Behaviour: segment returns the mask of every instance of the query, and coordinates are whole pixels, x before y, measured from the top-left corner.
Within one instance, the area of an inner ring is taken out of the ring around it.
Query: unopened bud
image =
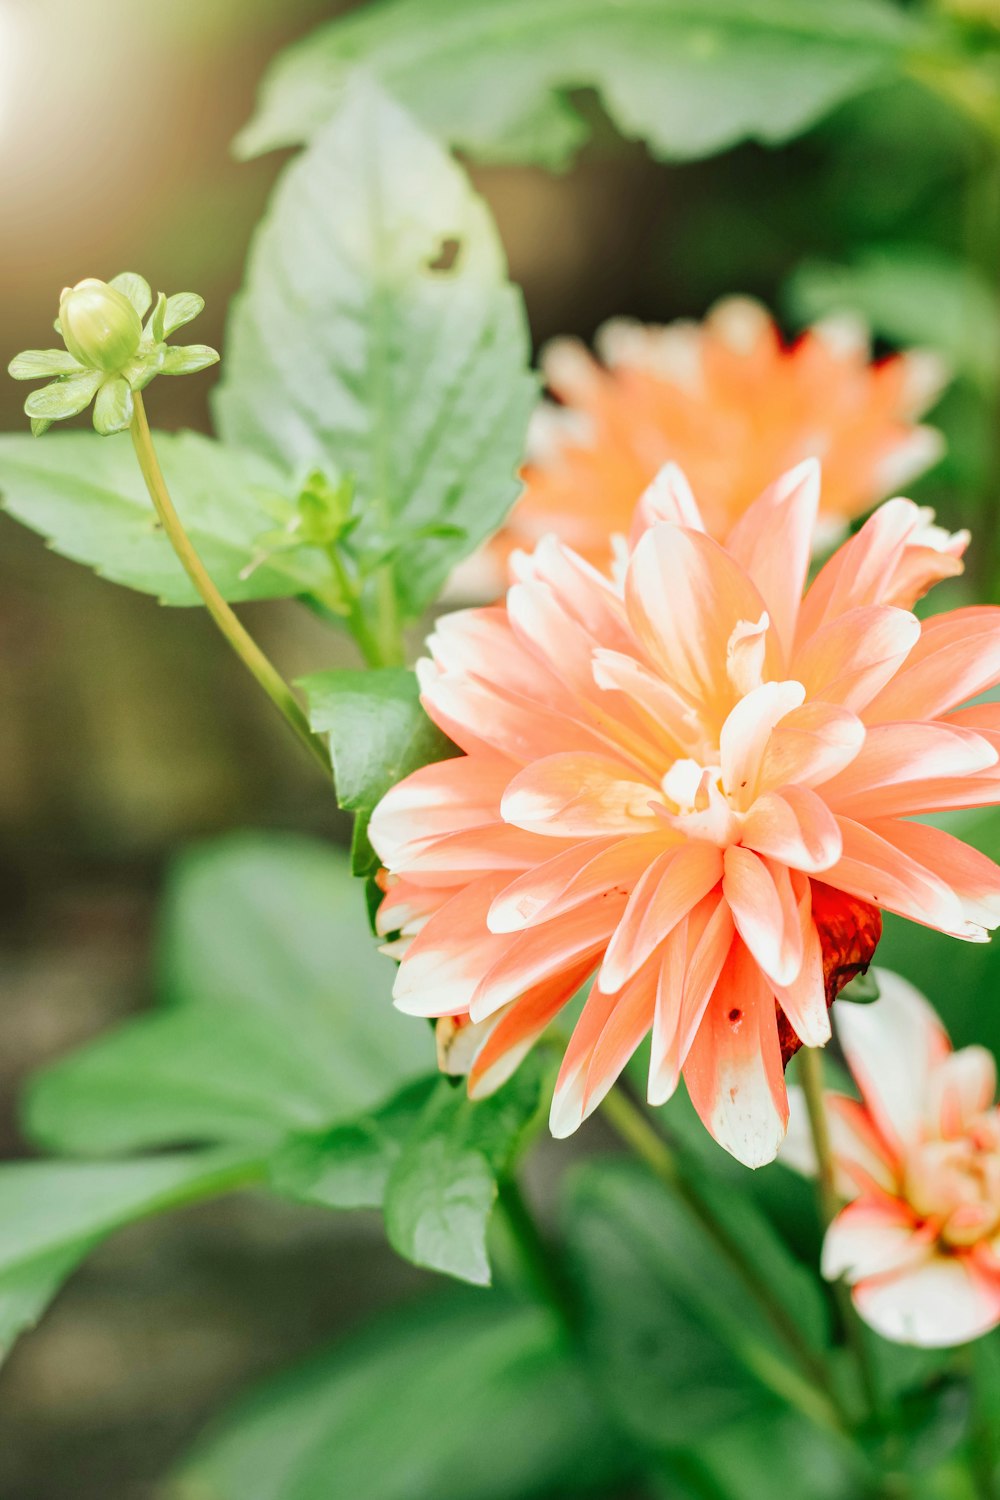
[[[68,351],[85,366],[110,372],[120,370],[136,354],[142,335],[142,326],[136,310],[125,295],[103,281],[91,278],[63,290],[60,301],[59,317],[62,336]]]

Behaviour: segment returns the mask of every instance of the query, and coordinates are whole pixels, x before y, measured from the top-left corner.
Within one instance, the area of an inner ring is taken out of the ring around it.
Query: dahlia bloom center
[[[908,1202],[947,1246],[966,1247],[991,1236],[1000,1228],[1000,1124],[995,1111],[976,1117],[960,1140],[921,1140],[909,1150],[903,1166],[903,1188]]]

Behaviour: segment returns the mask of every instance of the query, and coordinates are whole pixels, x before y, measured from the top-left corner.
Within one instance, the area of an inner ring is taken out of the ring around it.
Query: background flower
[[[1000,609],[966,609],[919,623],[909,606],[942,573],[960,565],[948,549],[927,545],[925,515],[906,499],[888,502],[828,562],[803,597],[819,495],[819,467],[808,463],[779,481],[746,512],[723,548],[706,533],[700,510],[678,470],[665,471],[644,500],[620,588],[551,537],[515,561],[505,606],[441,618],[418,669],[426,711],[467,754],[417,771],[388,794],[372,816],[371,837],[390,874],[379,922],[401,964],[394,992],[399,1008],[419,1015],[468,1018],[480,1043],[468,1076],[472,1094],[488,1093],[506,1077],[589,976],[597,975],[566,1052],[552,1104],[551,1129],[566,1136],[597,1106],[641,1041],[652,1032],[649,1102],[663,1104],[684,1074],[696,1110],[721,1145],[751,1166],[771,1160],[783,1138],[787,1115],[778,1014],[805,1045],[824,1045],[830,1034],[822,949],[837,903],[813,894],[816,879],[848,901],[889,910],[974,942],[1000,920],[1000,876],[991,862],[943,831],[907,821],[914,813],[999,800],[997,705],[952,710],[1000,679]]]
[[[885,1338],[925,1346],[948,1346],[978,1337],[1000,1323],[1000,1111],[995,1104],[996,1068],[992,1054],[976,1045],[953,1051],[943,1026],[924,997],[900,976],[881,970],[876,974],[881,998],[869,1006],[838,1006],[834,1029],[862,1099],[831,1091],[824,1095],[837,1168],[839,1191],[850,1201],[828,1229],[823,1250],[823,1272],[830,1280],[845,1276],[860,1316]],[[815,1169],[803,1099],[793,1090],[790,1131],[781,1159],[804,1170]]]
[[[551,530],[599,567],[608,565],[612,535],[629,529],[635,497],[667,461],[682,467],[697,495],[707,530],[721,540],[773,477],[814,456],[823,463],[824,483],[819,519],[819,537],[836,540],[850,521],[933,464],[942,452],[939,433],[917,423],[944,384],[941,361],[925,352],[901,354],[873,363],[866,333],[856,320],[841,319],[816,324],[788,345],[764,307],[747,298],[727,298],[700,323],[681,321],[662,327],[624,320],[608,322],[596,337],[597,361],[578,340],[556,340],[548,346],[541,365],[550,392],[560,402],[543,405],[533,428],[523,496],[497,546],[529,545]]]

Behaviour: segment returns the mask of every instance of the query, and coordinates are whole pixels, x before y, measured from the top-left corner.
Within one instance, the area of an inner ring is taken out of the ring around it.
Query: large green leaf
[[[643,1171],[628,1163],[609,1162],[586,1165],[572,1180],[566,1214],[566,1235],[580,1290],[584,1336],[605,1398],[621,1424],[652,1449],[683,1446],[727,1422],[758,1412],[787,1390],[788,1358],[786,1350],[720,1250],[689,1211]],[[826,1322],[820,1290],[804,1268],[796,1263],[752,1204],[699,1169],[697,1187],[779,1299],[790,1307],[807,1340],[821,1350]]]
[[[0,493],[5,510],[45,537],[56,552],[90,566],[110,580],[156,596],[165,604],[189,605],[201,602],[158,523],[129,439],[123,434],[109,438],[83,432],[50,434],[39,440],[27,435],[0,435]],[[259,540],[276,529],[275,506],[290,508],[288,476],[258,453],[229,447],[196,433],[156,436],[157,451],[171,495],[192,542],[220,591],[233,601],[321,592],[330,585],[330,563],[320,551],[303,547],[271,554],[257,566],[252,565],[261,555]]]
[[[653,1471],[650,1500],[773,1500],[776,1495],[791,1500],[850,1500],[872,1493],[871,1475],[857,1450],[818,1431],[793,1413],[778,1409],[732,1423],[718,1422],[701,1440],[665,1456]]]
[[[442,1080],[392,1166],[386,1183],[384,1209],[388,1238],[396,1250],[414,1263],[478,1284],[489,1284],[491,1275],[486,1246],[487,1225],[497,1196],[498,1178],[510,1169],[536,1120],[541,1096],[541,1067],[535,1057],[527,1061],[504,1087],[487,1099],[473,1103],[455,1081]]]
[[[499,525],[518,491],[515,473],[535,392],[521,295],[507,280],[502,249],[486,208],[447,153],[371,83],[359,79],[331,104],[333,114],[305,154],[288,167],[251,249],[246,286],[233,307],[216,410],[223,436],[288,466],[354,477],[358,521],[349,545],[358,558],[389,557],[402,610],[414,616],[434,597],[454,563]]]
[[[307,840],[288,836],[238,835],[181,858],[173,874],[160,935],[159,987],[165,1006],[158,1012],[127,1024],[39,1074],[28,1091],[24,1119],[33,1139],[65,1152],[93,1154],[188,1141],[251,1141],[272,1146],[293,1133],[322,1130],[374,1107],[401,1085],[434,1066],[429,1030],[393,1011],[390,998],[392,965],[377,953],[364,927],[362,894],[340,852]]]
[[[901,72],[905,49],[919,32],[915,22],[883,0],[616,0],[470,0],[384,0],[328,23],[280,56],[265,79],[258,113],[236,142],[243,156],[310,139],[336,107],[351,70],[359,65],[372,72],[437,135],[481,158],[531,161],[554,167],[566,163],[587,132],[566,96],[570,89],[594,86],[623,134],[644,137],[657,155],[681,159],[705,156],[747,137],[773,144],[795,136],[842,100],[881,77]]]
[[[34,1324],[63,1281],[98,1240],[132,1220],[196,1198],[224,1192],[253,1178],[256,1164],[250,1156],[231,1152],[209,1152],[160,1157],[146,1161],[109,1163],[22,1162],[0,1165],[0,1357],[4,1356],[19,1333]]]
[[[324,1134],[292,1140],[271,1165],[271,1184],[292,1197],[333,1207],[382,1207],[389,1241],[400,1254],[416,1264],[480,1285],[489,1284],[491,1273],[487,1249],[487,1227],[498,1193],[498,1179],[510,1170],[537,1123],[541,1093],[541,1066],[531,1058],[504,1087],[488,1099],[472,1103],[455,1080],[422,1081],[405,1089],[378,1110]]]
[[[379,863],[366,837],[368,816],[389,789],[415,769],[457,753],[455,745],[430,721],[420,704],[416,676],[405,668],[389,668],[363,671],[341,669],[315,674],[300,681],[308,699],[310,724],[315,732],[329,736],[338,805],[356,814],[353,867],[355,875],[371,874]]]
[[[339,1348],[260,1391],[200,1442],[168,1491],[171,1500],[325,1500],[341,1496],[369,1500],[537,1500],[602,1492],[630,1467],[548,1315],[537,1308],[511,1308],[497,1298],[468,1295],[399,1313]]]

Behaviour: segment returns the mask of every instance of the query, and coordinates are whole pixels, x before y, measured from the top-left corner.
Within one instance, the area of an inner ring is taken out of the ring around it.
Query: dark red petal
[[[843,987],[868,968],[882,933],[882,919],[879,909],[816,880],[811,880],[812,912],[820,938],[823,960],[827,1007],[831,1006]],[[781,1008],[777,1006],[778,1029],[784,1066],[802,1044]]]

